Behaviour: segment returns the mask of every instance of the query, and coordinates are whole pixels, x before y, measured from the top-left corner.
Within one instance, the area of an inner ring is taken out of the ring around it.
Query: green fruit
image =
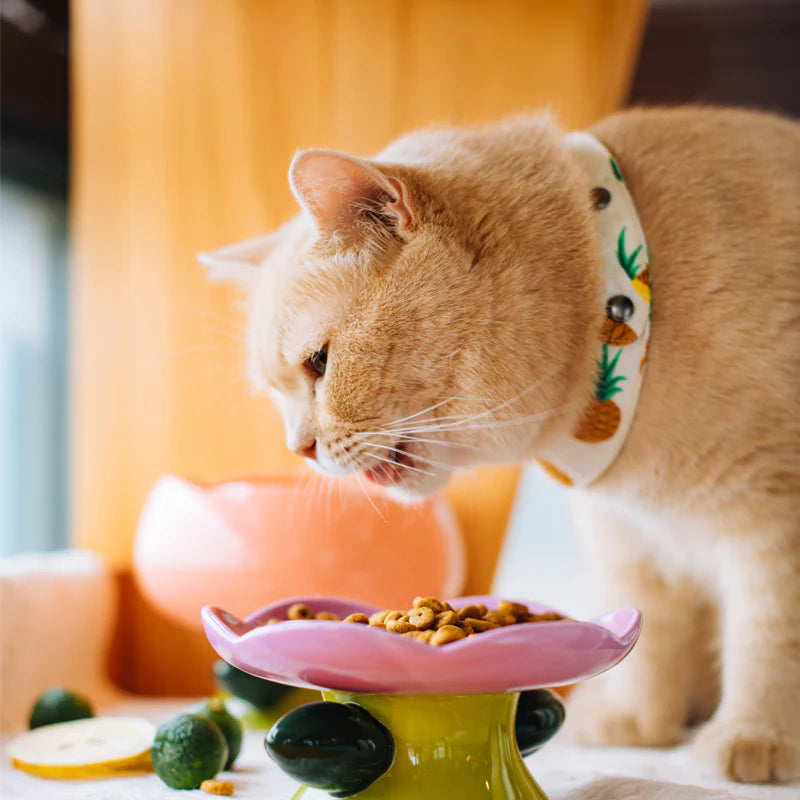
[[[565,719],[564,705],[556,694],[545,689],[521,692],[516,715],[515,728],[517,743],[522,755],[526,756],[536,751],[558,731]]]
[[[221,660],[214,664],[214,674],[219,684],[233,695],[249,702],[256,707],[261,709],[273,706],[293,688],[275,682],[253,676]]]
[[[388,729],[365,709],[353,703],[317,702],[301,706],[287,713],[268,732],[265,739],[265,748],[270,756],[287,774],[308,786],[323,789],[336,798],[344,798],[361,792],[389,769],[394,759],[394,741]]]
[[[55,687],[48,690],[41,695],[32,709],[29,721],[29,728],[32,729],[51,724],[93,717],[94,712],[87,698],[71,690],[59,687]]]
[[[231,768],[240,751],[243,736],[241,723],[228,712],[222,700],[218,698],[211,699],[202,701],[190,707],[187,712],[199,714],[207,717],[217,724],[224,735],[228,748],[228,758],[224,769]]]
[[[208,717],[198,714],[180,714],[168,720],[157,729],[151,752],[154,770],[164,783],[175,789],[198,789],[203,781],[212,778],[223,769],[228,758],[228,746],[220,727]]]

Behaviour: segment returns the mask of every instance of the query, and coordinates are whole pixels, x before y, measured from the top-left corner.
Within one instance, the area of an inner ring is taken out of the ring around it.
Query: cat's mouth
[[[409,470],[415,470],[414,460],[408,449],[408,443],[401,440],[394,446],[391,461],[383,460],[365,471],[365,476],[370,480],[382,486],[390,486],[399,482]]]

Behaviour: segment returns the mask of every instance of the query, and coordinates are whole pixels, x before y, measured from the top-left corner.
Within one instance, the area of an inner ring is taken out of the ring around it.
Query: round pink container
[[[134,572],[142,593],[156,608],[175,621],[199,630],[201,607],[210,603],[240,614],[292,595],[334,595],[384,607],[407,607],[415,595],[454,596],[462,589],[465,575],[465,551],[449,502],[443,496],[413,507],[393,502],[377,491],[353,482],[332,482],[306,475],[227,482],[204,487],[174,476],[161,477],[150,492],[140,517],[134,548]]]

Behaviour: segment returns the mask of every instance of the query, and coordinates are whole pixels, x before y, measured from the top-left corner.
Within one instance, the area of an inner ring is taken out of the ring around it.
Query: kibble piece
[[[457,623],[457,627],[464,631],[467,636],[472,635],[476,632],[468,620],[459,620]]]
[[[388,625],[389,622],[398,620],[405,615],[403,611],[394,610],[387,613],[384,619],[384,624]]]
[[[369,619],[367,615],[363,613],[354,613],[347,616],[342,622],[348,623],[365,624],[365,625],[369,624]]]
[[[408,614],[408,620],[417,630],[424,630],[429,628],[433,625],[435,617],[434,610],[427,606],[423,606],[411,610]]]
[[[466,633],[460,628],[454,625],[447,625],[435,631],[429,642],[435,646],[439,646],[462,639],[466,638]]]
[[[332,612],[327,611],[318,612],[315,616],[315,620],[322,620],[339,621],[339,616]]]
[[[445,610],[443,603],[435,598],[431,597],[416,597],[413,602],[413,608],[427,607],[432,609],[435,613],[439,613]]]
[[[478,618],[482,617],[480,610],[476,605],[467,605],[458,610],[457,614],[459,619],[463,620],[469,617],[474,618]]]
[[[418,630],[407,631],[401,635],[412,638],[422,642],[429,643],[434,635],[434,631],[430,629]]]
[[[482,618],[484,617],[488,610],[486,606],[482,603],[476,605],[480,612],[479,617]]]
[[[287,614],[287,618],[290,620],[305,620],[313,617],[311,610],[305,604],[297,603],[289,607]]]
[[[402,615],[399,619],[387,619],[386,626],[386,630],[397,633],[405,633],[411,631],[416,630],[415,626],[411,624],[407,615]]]
[[[529,621],[535,622],[558,621],[564,619],[561,615],[553,611],[548,611],[550,612],[534,613],[529,615]]]
[[[500,627],[500,626],[495,623],[488,620],[472,618],[467,618],[464,622],[470,624],[474,632],[477,633]]]
[[[529,616],[529,610],[525,605],[508,601],[500,601],[498,604],[497,611],[510,615],[516,618],[525,617]]]
[[[390,611],[388,610],[384,610],[377,612],[373,613],[369,618],[369,624],[372,626],[377,626],[384,627],[386,618]]]
[[[484,616],[485,620],[495,623],[498,625],[503,626],[515,624],[516,620],[512,615],[501,612],[497,610],[493,610],[487,612]]]
[[[446,625],[455,625],[458,619],[457,614],[452,610],[444,611],[436,615],[435,615],[433,627],[439,629]]]
[[[229,796],[232,796],[234,788],[233,783],[226,781],[222,781],[214,779],[210,779],[202,782],[200,788],[201,790],[210,794]]]

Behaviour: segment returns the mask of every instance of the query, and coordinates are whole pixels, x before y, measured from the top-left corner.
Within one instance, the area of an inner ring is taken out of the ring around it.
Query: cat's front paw
[[[683,721],[673,708],[664,708],[657,698],[651,703],[634,702],[633,698],[616,695],[601,683],[591,682],[581,685],[570,694],[567,705],[566,728],[570,736],[580,743],[597,745],[665,747],[679,743],[683,737]]]
[[[763,783],[789,780],[800,777],[800,739],[787,736],[762,723],[717,718],[703,727],[698,735],[694,745],[695,754],[704,764],[709,765],[719,774],[730,780],[749,783]]]

